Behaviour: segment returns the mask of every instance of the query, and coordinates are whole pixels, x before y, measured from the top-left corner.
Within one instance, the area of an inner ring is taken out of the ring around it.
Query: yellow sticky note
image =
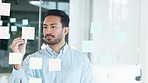
[[[34,40],[35,34],[35,28],[33,27],[22,27],[22,39]]]
[[[115,72],[108,72],[107,75],[107,79],[114,80],[116,79],[116,75]]]
[[[31,57],[29,63],[29,69],[41,69],[42,67],[42,58],[35,57]]]
[[[10,37],[9,31],[9,27],[5,26],[1,26],[0,29],[0,39],[9,39]]]
[[[8,3],[0,3],[0,15],[6,16],[10,16],[10,5],[12,4]]]
[[[49,71],[61,71],[61,59],[49,59]]]
[[[21,53],[9,53],[9,64],[21,64],[22,62],[23,57]]]
[[[40,78],[29,78],[29,83],[42,83],[42,79]]]

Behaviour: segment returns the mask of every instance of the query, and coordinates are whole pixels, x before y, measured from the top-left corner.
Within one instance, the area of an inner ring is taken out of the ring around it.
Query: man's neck
[[[66,41],[62,42],[61,42],[55,45],[48,45],[49,47],[53,49],[56,53],[59,53],[61,49],[62,48],[63,48],[66,43]]]

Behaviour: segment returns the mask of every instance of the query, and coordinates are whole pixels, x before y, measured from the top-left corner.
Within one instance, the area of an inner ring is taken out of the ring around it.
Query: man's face
[[[66,28],[67,29],[66,27],[62,28],[62,25],[60,21],[61,21],[60,17],[56,16],[48,16],[44,19],[43,26],[44,39],[48,44],[49,45],[54,45],[60,43],[62,41],[66,41],[64,40],[65,38],[66,33],[67,34],[66,30],[67,32]]]

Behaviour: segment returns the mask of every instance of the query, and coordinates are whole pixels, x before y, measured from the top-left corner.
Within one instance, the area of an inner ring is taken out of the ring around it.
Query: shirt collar
[[[53,49],[48,46],[46,47],[48,48],[46,48],[49,54],[53,56],[56,55],[61,54],[65,54],[67,52],[68,48],[68,44],[66,42],[65,45],[61,48],[60,53],[56,53]]]

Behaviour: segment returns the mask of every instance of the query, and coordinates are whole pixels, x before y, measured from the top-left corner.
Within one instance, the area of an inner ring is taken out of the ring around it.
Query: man
[[[69,20],[70,22],[68,15],[64,12],[60,10],[55,10],[53,9],[48,11],[43,23],[43,29],[44,37],[43,39],[47,42],[48,46],[44,49],[30,55],[25,58],[25,59],[20,66],[19,64],[14,65],[14,67],[12,73],[10,77],[10,83],[27,83],[29,82],[29,78],[40,78],[42,79],[42,83],[92,83],[92,71],[91,64],[88,58],[77,51],[73,49],[66,43],[65,38],[65,37],[69,31]],[[12,49],[14,53],[22,53],[24,57],[24,55],[26,50],[26,43],[23,39],[19,38],[17,38],[13,40],[12,45]],[[42,58],[42,68],[40,69],[29,69],[29,61],[31,57],[37,57]],[[59,65],[57,66],[61,66],[61,70],[57,71],[49,71],[51,66],[51,64],[49,60],[57,60],[57,62],[58,64],[60,60],[61,61]]]

